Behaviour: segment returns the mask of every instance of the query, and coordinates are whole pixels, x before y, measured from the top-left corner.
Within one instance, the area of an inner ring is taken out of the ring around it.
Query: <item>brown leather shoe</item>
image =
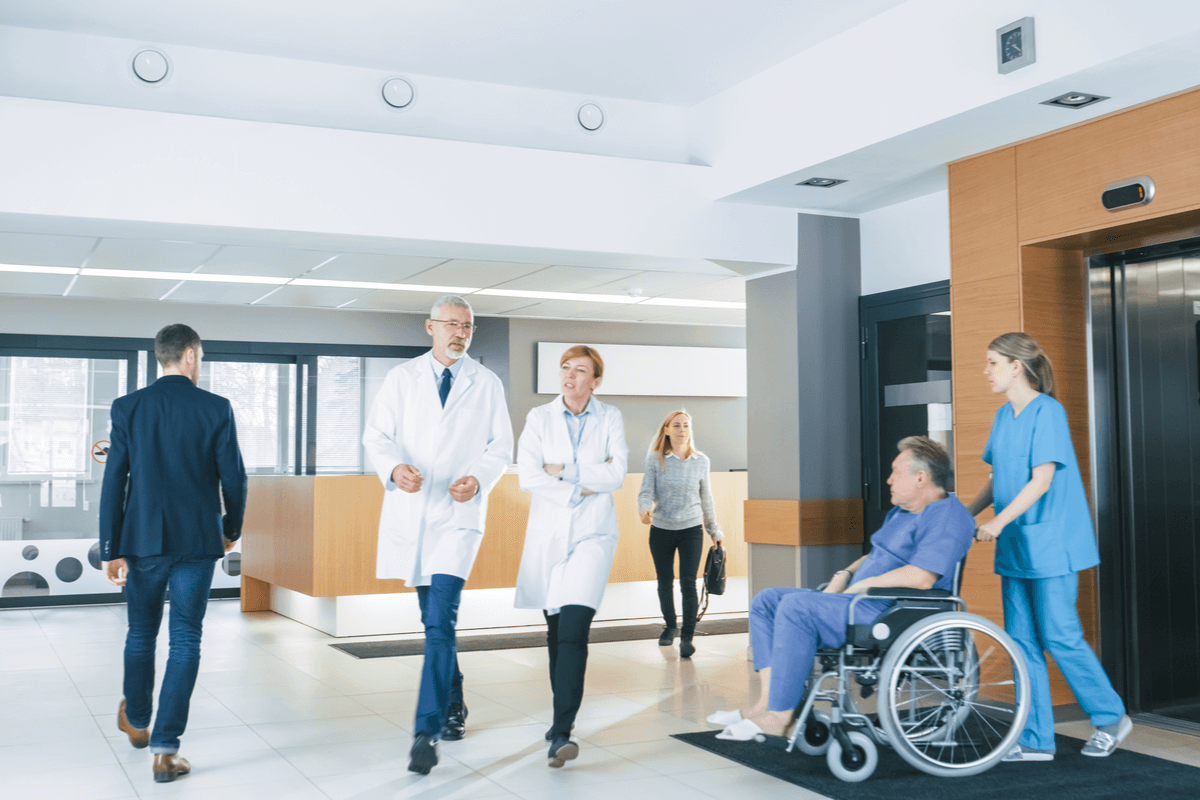
[[[175,780],[177,776],[188,774],[190,770],[190,764],[186,759],[176,754],[159,754],[154,757],[153,770],[153,777],[155,782],[170,782]]]
[[[148,729],[139,729],[132,726],[126,715],[126,703],[123,699],[120,703],[117,718],[117,723],[118,727],[122,732],[126,733],[133,747],[138,749],[142,749],[148,746],[149,742],[150,734]]]

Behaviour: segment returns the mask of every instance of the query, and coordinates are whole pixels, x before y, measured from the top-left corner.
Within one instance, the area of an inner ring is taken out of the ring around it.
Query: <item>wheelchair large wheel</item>
[[[940,776],[969,776],[985,771],[999,761],[1017,742],[1029,712],[1029,680],[1024,660],[1015,644],[1002,629],[984,618],[962,612],[944,612],[920,620],[900,634],[888,650],[881,664],[879,683],[879,721],[890,743],[907,762],[927,773]]]
[[[875,771],[878,761],[878,752],[875,743],[867,734],[854,730],[847,732],[852,748],[844,751],[839,741],[831,736],[831,743],[826,753],[827,765],[834,776],[845,782],[859,782],[868,778]]]

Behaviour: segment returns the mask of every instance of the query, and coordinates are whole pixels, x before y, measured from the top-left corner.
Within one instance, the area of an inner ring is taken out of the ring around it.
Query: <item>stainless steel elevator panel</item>
[[[1200,242],[1190,241],[1091,260],[1090,278],[1092,341],[1093,488],[1104,567],[1101,572],[1102,636],[1106,665],[1119,660],[1118,676],[1133,709],[1189,718],[1200,715],[1200,499],[1200,357],[1197,346],[1200,323]]]

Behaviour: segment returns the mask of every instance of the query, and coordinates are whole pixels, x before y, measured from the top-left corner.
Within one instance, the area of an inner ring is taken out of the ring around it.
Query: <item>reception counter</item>
[[[384,490],[378,478],[373,475],[251,477],[242,545],[242,607],[244,611],[272,610],[337,636],[416,632],[421,629],[414,591],[398,580],[375,579],[377,531]],[[460,630],[542,624],[541,612],[511,608],[531,497],[519,488],[517,475],[505,474],[489,496],[486,529],[460,611]],[[596,619],[652,619],[659,616],[654,569],[647,544],[648,528],[638,519],[637,500],[642,474],[630,474],[614,496],[621,534],[605,599]],[[710,613],[746,612],[747,549],[743,533],[743,505],[747,496],[747,473],[712,473],[711,482],[717,515],[725,537],[729,585],[725,594],[711,599]]]

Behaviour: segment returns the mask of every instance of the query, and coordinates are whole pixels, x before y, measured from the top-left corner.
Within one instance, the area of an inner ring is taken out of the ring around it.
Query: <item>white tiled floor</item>
[[[547,768],[544,734],[552,716],[544,649],[463,653],[459,659],[467,680],[468,734],[464,741],[440,744],[440,763],[428,777],[406,771],[421,657],[357,660],[327,646],[335,639],[272,613],[241,614],[237,601],[211,601],[206,621],[200,676],[181,753],[191,761],[194,773],[171,784],[153,784],[148,750],[133,750],[114,724],[120,689],[125,606],[0,611],[0,795],[48,800],[97,800],[170,796],[190,800],[264,800],[521,797],[530,800],[600,800],[674,797],[819,798],[814,794],[669,738],[674,733],[706,729],[702,718],[714,709],[741,706],[758,691],[757,679],[745,658],[747,635],[702,637],[690,662],[650,641],[593,644],[590,649],[587,690],[575,731],[582,755],[561,771]],[[1200,766],[1200,753],[1194,738],[1138,726],[1126,747]],[[1085,723],[1060,725],[1062,733],[1085,737],[1091,732]],[[166,653],[166,627],[159,645],[160,676]]]

